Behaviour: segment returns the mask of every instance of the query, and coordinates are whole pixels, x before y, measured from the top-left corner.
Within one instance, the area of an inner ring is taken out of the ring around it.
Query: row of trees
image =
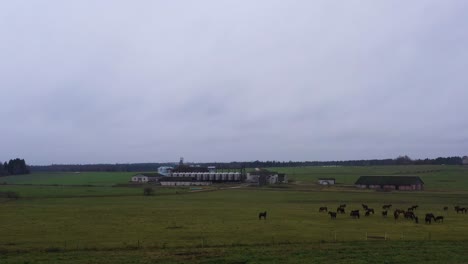
[[[30,170],[26,163],[24,159],[22,159],[16,158],[3,163],[0,162],[0,176],[14,175],[25,174],[29,174]]]
[[[440,157],[433,159],[412,159],[407,156],[400,156],[393,159],[350,160],[342,161],[259,161],[216,163],[198,163],[201,167],[210,166],[227,169],[250,168],[287,167],[312,166],[369,166],[392,165],[462,165],[464,159],[458,156],[450,157]],[[35,172],[46,171],[52,171],[73,172],[78,171],[82,172],[89,171],[118,172],[131,172],[154,171],[161,166],[175,166],[177,163],[136,163],[134,164],[89,164],[59,165],[37,166],[31,166],[31,170]]]

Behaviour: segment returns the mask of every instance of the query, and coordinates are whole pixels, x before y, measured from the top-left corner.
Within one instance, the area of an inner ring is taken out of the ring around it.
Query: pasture
[[[142,187],[112,187],[111,183],[122,183],[123,176],[116,172],[116,180],[110,180],[112,173],[101,176],[110,184],[104,185],[102,180],[89,180],[89,175],[76,182],[82,185],[99,182],[99,186],[72,186],[0,185],[0,192],[11,190],[20,193],[20,200],[0,200],[0,263],[74,263],[92,262],[99,263],[305,263],[317,262],[328,263],[466,263],[468,243],[468,214],[456,214],[452,206],[459,205],[468,207],[468,194],[466,186],[445,185],[444,176],[426,175],[439,185],[422,192],[388,192],[362,191],[342,186],[324,188],[312,185],[315,177],[329,177],[326,169],[341,182],[361,174],[366,168],[349,168],[350,175],[340,175],[346,167],[333,168],[295,168],[297,174],[290,173],[295,183],[281,188],[269,187],[211,188],[204,192],[194,191],[187,188],[167,188],[155,187],[155,196],[143,196]],[[414,212],[420,219],[420,224],[404,219],[394,220],[391,214],[386,218],[381,216],[382,204],[393,204],[392,209],[399,208],[405,209],[413,205],[420,205]],[[375,209],[376,213],[367,217],[362,214],[360,219],[354,219],[349,216],[350,209],[362,209],[362,202]],[[468,177],[462,167],[439,166],[452,172],[451,179],[463,184]],[[346,214],[338,214],[335,221],[326,213],[319,213],[319,207],[325,206],[334,211],[342,203],[347,203]],[[424,224],[424,214],[429,212],[444,216],[444,223]],[[267,220],[258,220],[258,212],[268,211]],[[48,184],[58,184],[55,176],[48,180]],[[401,168],[378,168],[400,172]],[[384,236],[388,240],[368,238]],[[448,211],[443,210],[444,205],[450,207]]]

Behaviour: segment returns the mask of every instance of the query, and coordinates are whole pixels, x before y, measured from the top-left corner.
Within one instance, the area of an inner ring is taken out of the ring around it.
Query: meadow
[[[286,186],[232,188],[228,185],[210,188],[205,192],[188,188],[169,188],[155,187],[155,196],[143,196],[142,186],[124,187],[130,176],[123,173],[96,173],[81,173],[82,178],[67,174],[52,174],[48,180],[44,173],[37,182],[33,175],[8,177],[6,185],[0,185],[0,191],[14,191],[20,194],[20,199],[0,200],[0,263],[231,263],[441,263],[465,263],[468,256],[468,214],[455,214],[453,205],[468,206],[467,169],[460,166],[397,166],[391,167],[342,167],[276,168],[289,173],[292,183]],[[426,185],[426,190],[421,192],[377,192],[350,187],[354,179],[363,174],[405,174],[409,171],[423,171],[428,171],[420,174]],[[417,224],[410,220],[385,218],[380,215],[382,204],[392,203],[394,208],[406,208],[415,204],[419,205],[416,214],[421,218],[429,212],[446,217],[444,223]],[[360,209],[363,202],[376,209],[376,215],[353,220],[347,213],[332,221],[327,213],[318,213],[318,207],[327,206],[334,209],[341,203],[347,203],[347,209]],[[314,184],[317,177],[335,177],[340,184],[335,187],[322,187]],[[268,219],[264,221],[257,218],[259,211],[268,211]],[[450,206],[450,211],[443,211],[443,206]],[[43,185],[20,185],[25,184],[47,184]],[[368,236],[388,239],[373,239]]]

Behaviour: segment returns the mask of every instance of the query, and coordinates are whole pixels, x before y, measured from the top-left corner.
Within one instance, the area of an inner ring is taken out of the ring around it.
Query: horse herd
[[[415,215],[414,211],[420,206],[414,205],[405,210],[401,209],[394,209],[393,214],[395,221],[402,217],[409,220],[413,220],[415,223],[419,223],[419,218]],[[338,214],[345,214],[346,204],[342,204],[337,208],[336,212],[329,211],[327,207],[320,207],[318,212],[326,212],[330,215],[331,219],[336,219]],[[430,225],[432,221],[440,223],[444,222],[444,216],[436,216],[432,213],[427,213],[425,216],[425,223]],[[370,216],[370,214],[375,214],[375,210],[367,205],[362,203],[362,207],[364,211],[364,216]],[[388,217],[388,212],[391,208],[393,204],[386,204],[382,206],[382,211],[381,213],[383,217]],[[350,210],[350,217],[357,219],[361,218],[360,217],[360,210]],[[454,208],[457,213],[467,213],[468,209],[464,207],[456,206]],[[444,211],[448,211],[448,206],[444,206]]]
[[[406,219],[415,221],[415,223],[419,223],[419,218],[415,215],[414,211],[420,206],[414,205],[405,210],[401,209],[395,209],[393,214],[395,221],[399,219],[402,215]],[[336,219],[338,214],[345,214],[346,204],[342,204],[337,208],[336,212],[329,211],[327,207],[320,207],[318,212],[326,212],[330,215],[331,219]],[[425,223],[430,225],[432,221],[440,223],[444,221],[444,216],[436,216],[432,213],[427,213],[425,216]],[[375,210],[367,205],[362,203],[362,205],[364,212],[364,216],[370,216],[370,214],[375,214]],[[382,206],[382,211],[381,213],[383,217],[388,217],[388,212],[391,208],[393,204],[386,204]],[[351,210],[349,215],[353,218],[358,219],[360,218],[360,209],[356,210]],[[467,213],[468,209],[464,207],[456,206],[454,208],[457,213]],[[267,216],[267,211],[258,213],[259,220],[263,219],[266,220]],[[443,209],[444,211],[448,211],[449,207],[445,206]]]

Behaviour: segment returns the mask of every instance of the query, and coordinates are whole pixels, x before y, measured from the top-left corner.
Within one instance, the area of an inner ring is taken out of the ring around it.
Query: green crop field
[[[0,178],[0,183],[15,184],[24,184],[47,185],[88,185],[109,186],[117,184],[129,183],[131,176],[135,174],[130,172],[83,172],[79,173],[71,172],[54,172],[52,173],[34,173],[26,175],[19,175],[3,177]]]
[[[0,198],[0,263],[378,263],[466,263],[468,258],[468,214],[457,214],[453,209],[454,204],[468,207],[468,170],[460,166],[395,166],[391,167],[332,167],[276,168],[287,173],[294,182],[285,186],[254,187],[214,186],[203,191],[187,188],[164,188],[155,186],[155,196],[143,196],[142,186],[113,186],[119,183],[127,183],[131,174],[119,173],[45,174],[34,174],[1,178],[0,192],[14,191],[20,195],[19,199]],[[426,182],[426,190],[421,192],[380,192],[356,189],[350,186],[358,176],[366,174],[417,174]],[[376,210],[376,214],[354,220],[347,213],[332,221],[327,213],[318,213],[318,207],[326,206],[334,210],[341,203],[347,203],[347,209],[361,209],[361,203],[365,203]],[[419,225],[410,220],[381,217],[381,205],[392,203],[392,209],[420,205],[415,214],[421,219]],[[314,184],[317,177],[335,177],[340,184],[335,187],[321,187]],[[424,214],[431,212],[445,217],[443,223],[424,224]],[[268,211],[268,220],[257,220],[260,211]],[[443,211],[443,206],[450,206],[450,211]],[[20,184],[45,184],[41,185],[24,185]]]

